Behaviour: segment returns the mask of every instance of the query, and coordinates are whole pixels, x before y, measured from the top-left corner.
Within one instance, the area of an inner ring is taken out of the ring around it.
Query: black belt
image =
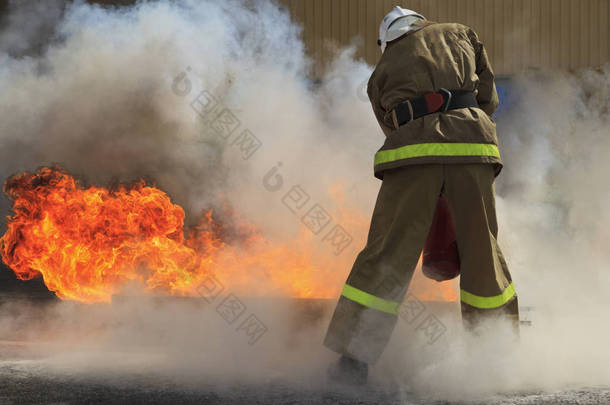
[[[443,112],[455,109],[473,107],[479,107],[476,97],[473,92],[464,90],[451,90],[441,89],[436,92],[425,94],[424,96],[408,100],[399,104],[390,112],[396,129],[402,125],[423,116],[437,112]]]

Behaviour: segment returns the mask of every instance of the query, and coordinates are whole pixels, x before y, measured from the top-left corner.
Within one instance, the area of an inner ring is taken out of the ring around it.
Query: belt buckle
[[[441,109],[442,112],[446,112],[448,109],[450,102],[452,98],[452,92],[444,88],[439,88],[438,93],[442,94],[445,101]]]
[[[412,104],[410,100],[408,100],[406,101],[409,111],[409,115],[410,113],[409,119],[406,123],[413,121],[414,117],[414,113]]]
[[[391,114],[391,115],[395,129],[398,129],[399,127],[398,121],[395,109],[392,109]]]
[[[395,129],[399,129],[400,126],[412,121],[413,121],[414,117],[413,107],[411,101],[407,100],[399,104],[406,104],[408,108],[409,114],[409,119],[401,124],[399,124],[398,119],[396,112],[396,107],[392,109],[391,114],[392,119],[395,127]]]

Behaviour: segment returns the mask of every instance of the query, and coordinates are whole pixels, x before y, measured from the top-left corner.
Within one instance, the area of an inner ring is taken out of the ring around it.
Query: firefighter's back
[[[369,81],[368,91],[374,112],[387,138],[383,150],[392,149],[405,145],[429,143],[457,143],[497,145],[496,128],[491,116],[498,103],[492,72],[486,53],[475,32],[467,26],[455,23],[436,23],[424,22],[424,27],[388,43]],[[472,91],[476,96],[479,106],[459,109],[427,115],[396,128],[390,113],[399,103],[437,91],[443,89]],[[501,168],[501,160],[495,156],[436,156],[420,157],[416,160],[404,160],[399,164],[451,163],[492,163]],[[398,163],[376,167],[376,171],[390,166],[396,167]]]

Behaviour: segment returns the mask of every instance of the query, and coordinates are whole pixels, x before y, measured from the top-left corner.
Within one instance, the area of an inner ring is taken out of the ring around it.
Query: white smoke
[[[147,177],[193,213],[226,197],[244,217],[260,226],[269,238],[282,238],[300,230],[299,218],[283,205],[282,198],[296,184],[335,218],[342,218],[342,209],[355,209],[369,219],[379,182],[372,177],[372,155],[384,140],[361,88],[373,68],[354,58],[353,48],[338,53],[319,83],[311,80],[311,62],[305,54],[299,27],[271,1],[205,1],[139,3],[131,8],[104,8],[77,2],[46,15],[39,7],[21,8],[12,2],[11,24],[4,27],[0,39],[0,171],[1,177],[57,162],[72,173],[96,184]],[[427,347],[414,329],[401,325],[378,367],[372,371],[374,381],[383,386],[388,375],[394,388],[443,399],[476,398],[502,391],[551,390],[610,382],[607,318],[610,252],[604,247],[610,236],[610,192],[607,187],[609,141],[610,67],[600,72],[586,71],[576,75],[533,73],[514,78],[518,100],[499,117],[498,128],[505,168],[497,181],[500,237],[522,305],[534,306],[534,326],[523,329],[520,345],[511,343],[501,325],[475,340],[462,338],[456,313],[443,318],[448,332],[435,344]],[[101,352],[87,346],[80,357],[60,357],[53,363],[76,372],[116,367],[106,352],[154,336],[167,348],[153,360],[169,374],[231,379],[315,378],[333,357],[320,345],[326,322],[313,322],[310,327],[292,325],[292,309],[265,304],[256,312],[270,324],[269,340],[254,351],[221,349],[223,343],[242,344],[241,337],[211,309],[200,319],[200,309],[145,305],[138,311],[82,307],[64,302],[40,319],[58,319],[43,332],[25,327],[22,317],[6,316],[1,320],[2,330],[21,330],[27,335],[63,340],[66,329],[86,342],[104,341]],[[192,107],[202,100],[204,90],[239,120],[239,127],[224,141]],[[349,252],[324,269],[330,282],[342,282],[366,235],[358,228]],[[236,139],[245,128],[262,144],[247,160]],[[51,39],[40,46],[36,27],[49,24],[21,24],[25,21],[54,21]],[[346,192],[341,202],[328,191],[339,183]],[[73,332],[79,323],[86,330],[104,330],[97,335]]]

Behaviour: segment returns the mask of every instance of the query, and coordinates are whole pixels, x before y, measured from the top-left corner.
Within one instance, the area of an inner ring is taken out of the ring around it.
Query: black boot
[[[342,355],[338,361],[338,362],[330,366],[328,370],[328,376],[330,381],[334,383],[350,385],[362,385],[366,384],[368,375],[368,364]]]

